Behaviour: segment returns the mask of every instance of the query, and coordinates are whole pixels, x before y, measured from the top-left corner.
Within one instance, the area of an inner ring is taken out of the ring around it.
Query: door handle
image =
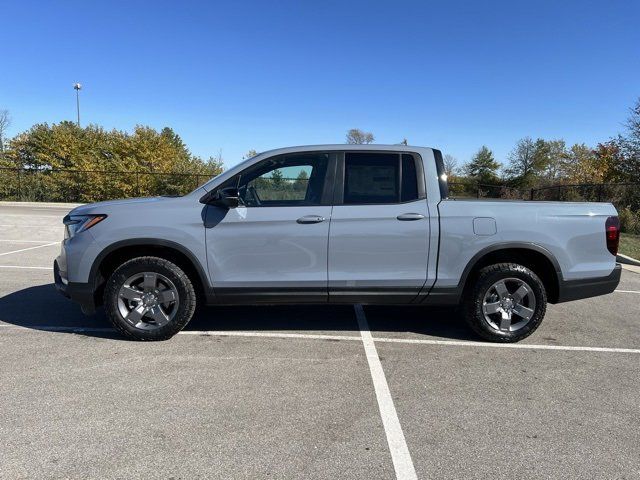
[[[425,217],[424,215],[416,213],[405,213],[397,216],[397,220],[404,221],[412,221],[424,219]]]
[[[320,223],[326,220],[325,219],[325,218],[321,216],[317,215],[307,215],[297,219],[297,223],[300,224],[309,224]]]

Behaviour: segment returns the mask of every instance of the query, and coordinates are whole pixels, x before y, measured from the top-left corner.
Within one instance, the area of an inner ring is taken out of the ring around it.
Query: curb
[[[618,254],[616,260],[620,263],[629,265],[640,266],[640,260],[621,254]]]

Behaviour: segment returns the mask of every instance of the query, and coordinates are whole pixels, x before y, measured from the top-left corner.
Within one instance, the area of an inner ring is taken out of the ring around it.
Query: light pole
[[[83,86],[79,83],[75,83],[73,87],[76,91],[77,109],[77,126],[80,127],[80,115],[79,96],[79,92]]]

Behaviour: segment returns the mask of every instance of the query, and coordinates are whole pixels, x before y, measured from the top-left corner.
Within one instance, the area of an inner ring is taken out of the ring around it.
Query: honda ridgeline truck
[[[547,305],[610,293],[618,286],[621,270],[616,261],[620,227],[616,210],[610,203],[575,203],[449,199],[441,152],[436,149],[393,145],[326,145],[277,149],[255,156],[216,177],[186,196],[175,198],[146,198],[103,202],[77,207],[64,218],[65,238],[53,268],[57,288],[91,314],[102,304],[110,321],[126,336],[140,340],[163,340],[172,337],[190,321],[197,304],[359,303],[373,304],[460,305],[469,327],[486,340],[515,343],[534,332],[544,317]]]

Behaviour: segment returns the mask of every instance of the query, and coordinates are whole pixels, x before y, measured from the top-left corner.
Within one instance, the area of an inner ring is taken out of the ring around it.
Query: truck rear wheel
[[[502,263],[485,267],[481,270],[476,278],[469,294],[464,301],[464,316],[470,327],[479,335],[486,340],[498,342],[516,342],[527,337],[535,331],[541,323],[546,311],[547,298],[544,286],[538,276],[531,270],[521,265],[510,263]]]
[[[104,305],[108,317],[115,327],[126,336],[135,340],[154,341],[169,339],[181,330],[190,321],[196,306],[196,294],[192,283],[182,269],[170,261],[156,257],[139,257],[127,261],[115,270],[108,280],[104,293]]]

